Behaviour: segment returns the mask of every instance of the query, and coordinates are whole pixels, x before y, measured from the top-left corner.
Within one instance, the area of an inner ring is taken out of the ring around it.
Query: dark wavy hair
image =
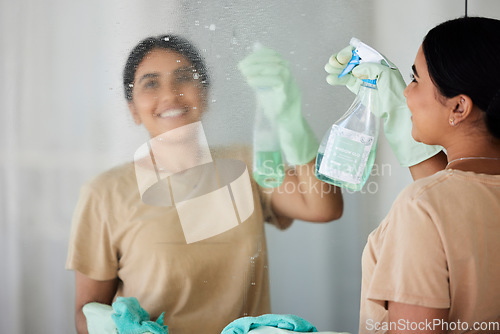
[[[482,17],[462,17],[442,23],[430,30],[423,40],[422,46],[430,77],[442,95],[449,98],[462,94],[469,96],[472,100],[485,114],[484,118],[488,130],[495,138],[500,138],[500,20]]]
[[[154,37],[154,36],[146,38],[139,42],[131,51],[126,62],[123,73],[123,84],[125,97],[128,101],[132,101],[133,84],[136,71],[138,66],[146,55],[155,49],[165,49],[177,52],[186,58],[191,62],[199,76],[204,88],[208,88],[210,83],[209,80],[208,70],[203,58],[195,46],[189,41],[181,36],[173,35],[161,35]]]

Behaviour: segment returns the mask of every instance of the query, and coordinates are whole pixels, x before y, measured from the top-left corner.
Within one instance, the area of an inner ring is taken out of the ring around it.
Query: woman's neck
[[[500,141],[488,135],[478,136],[469,136],[461,139],[455,139],[451,145],[444,146],[447,152],[448,162],[447,169],[457,169],[466,171],[470,171],[478,173],[493,174],[500,174]]]

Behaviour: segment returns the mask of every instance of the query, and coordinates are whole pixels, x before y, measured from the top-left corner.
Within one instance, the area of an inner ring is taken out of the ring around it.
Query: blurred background
[[[147,132],[133,123],[124,98],[121,81],[122,69],[129,51],[140,40],[148,36],[169,33],[182,34],[196,44],[208,62],[213,80],[208,112],[203,122],[210,146],[250,142],[255,103],[253,94],[237,70],[236,64],[250,52],[252,44],[257,41],[280,52],[290,62],[293,74],[302,90],[303,112],[320,141],[329,127],[346,111],[354,97],[345,87],[330,87],[325,80],[324,65],[331,55],[347,45],[353,35],[382,52],[397,65],[407,82],[416,52],[426,32],[441,21],[465,15],[465,0],[293,0],[253,0],[116,0],[102,1],[24,0],[18,1],[0,0],[0,333],[74,333],[74,273],[64,270],[71,220],[81,184],[97,174],[117,164],[132,160],[135,150],[148,139]],[[361,253],[368,235],[382,220],[397,195],[411,180],[408,170],[399,166],[382,134],[375,167],[363,191],[359,193],[344,193],[345,203],[344,216],[339,220],[328,224],[318,225],[298,221],[286,231],[279,231],[271,226],[266,227],[271,275],[272,313],[292,313],[307,319],[321,331],[331,330],[357,333],[359,308],[361,269]],[[500,18],[500,2],[496,0],[468,0],[468,14]]]

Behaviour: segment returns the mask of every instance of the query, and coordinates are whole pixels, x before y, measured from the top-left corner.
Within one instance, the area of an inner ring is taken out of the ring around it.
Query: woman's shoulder
[[[445,185],[450,176],[447,172],[443,170],[436,173],[427,177],[422,178],[415,181],[406,186],[403,190],[398,197],[413,200],[421,198],[430,192],[438,191],[441,186]]]
[[[500,175],[489,175],[450,169],[440,171],[432,175],[415,181],[406,187],[403,191],[401,195],[411,199],[420,199],[429,196],[433,196],[438,193],[441,197],[447,193],[451,195],[455,194],[462,196],[464,190],[470,190],[479,186],[479,188],[484,188],[483,185],[496,187],[500,186]]]
[[[396,227],[413,223],[423,217],[427,217],[429,212],[434,211],[435,206],[439,206],[442,202],[443,194],[441,194],[443,187],[447,187],[446,183],[450,175],[444,171],[440,171],[432,175],[415,181],[406,186],[399,194],[393,203],[388,214],[376,231],[384,236],[388,229],[393,231]]]
[[[83,187],[97,191],[110,190],[129,186],[133,183],[136,187],[135,171],[133,162],[127,162],[111,168],[95,176],[86,182]]]
[[[211,150],[212,157],[215,159],[234,159],[241,160],[246,162],[251,160],[251,156],[252,152],[251,148],[247,145],[243,144],[234,144],[227,146],[217,146],[212,149]]]

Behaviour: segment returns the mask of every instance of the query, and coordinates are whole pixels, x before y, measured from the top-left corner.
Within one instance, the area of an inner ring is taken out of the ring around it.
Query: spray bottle
[[[355,191],[360,191],[368,178],[372,169],[376,153],[380,122],[378,117],[371,111],[378,107],[376,80],[364,79],[355,99],[347,111],[326,133],[320,145],[317,156],[315,170],[316,177],[322,181],[341,187]],[[379,52],[355,38],[351,38],[350,45],[355,48],[352,53],[353,55],[350,61],[339,77],[346,75],[356,66],[365,62],[374,62],[392,66]]]
[[[277,121],[275,115],[278,113],[266,112],[261,102],[271,100],[265,97],[266,94],[273,94],[270,87],[258,87],[256,90],[256,108],[253,132],[253,177],[259,185],[265,188],[274,188],[280,186],[283,181],[285,175],[283,162],[278,133]],[[256,42],[253,47],[254,52],[263,46],[260,43]]]

